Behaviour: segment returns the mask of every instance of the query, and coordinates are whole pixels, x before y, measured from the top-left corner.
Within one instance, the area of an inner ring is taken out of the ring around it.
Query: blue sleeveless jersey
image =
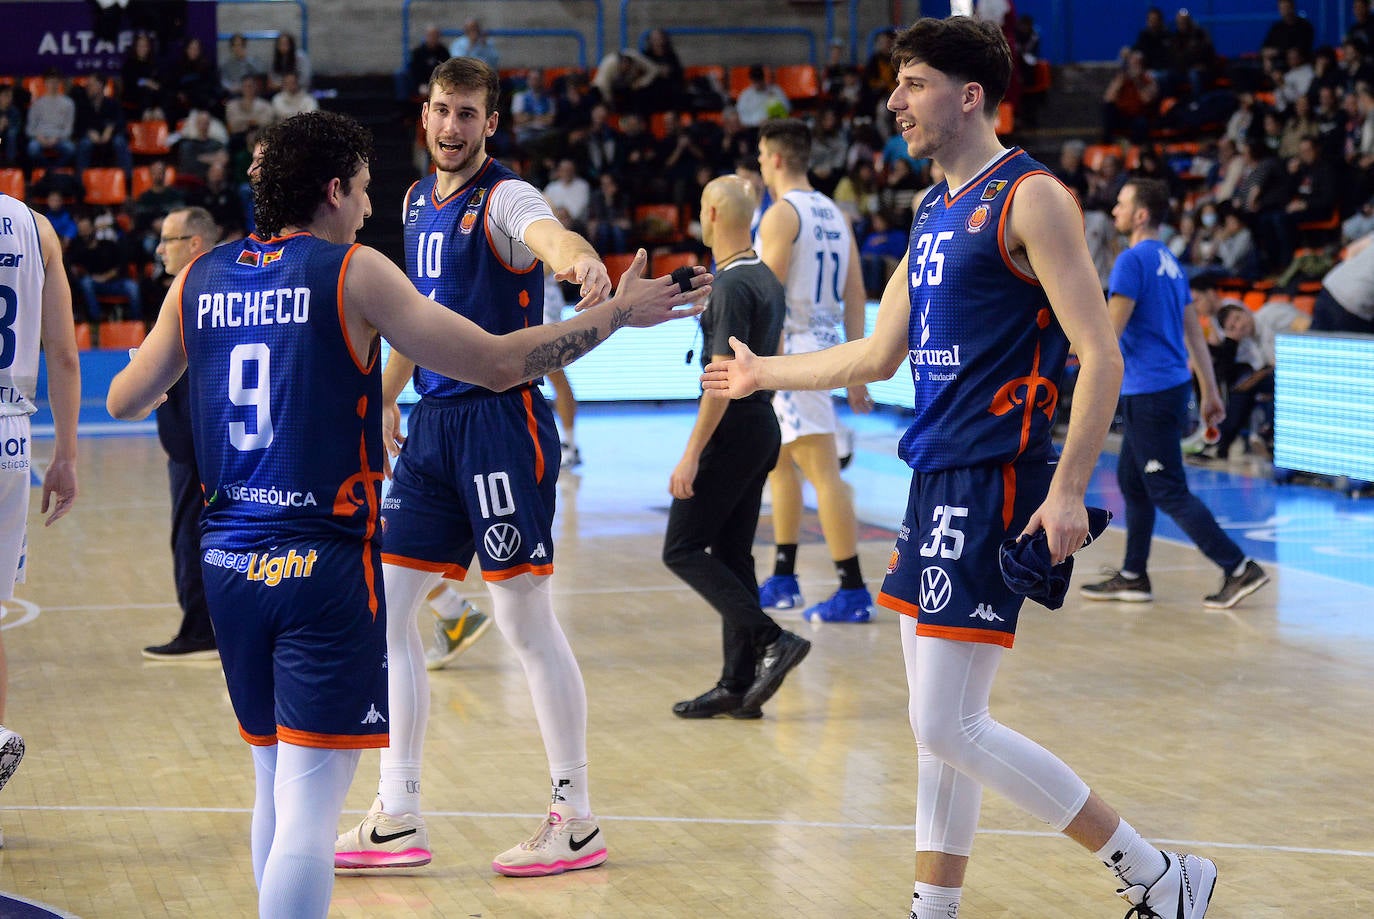
[[[913,469],[926,472],[1054,455],[1051,427],[1069,344],[1038,281],[1014,265],[1006,245],[1007,217],[1015,189],[1024,177],[1049,172],[1020,149],[1012,149],[951,199],[946,181],[933,187],[915,216],[909,242],[909,361],[914,381],[916,417],[900,443],[899,454]]]
[[[487,214],[493,188],[503,181],[523,181],[512,171],[489,157],[484,166],[461,188],[441,201],[436,194],[437,174],[431,174],[413,185],[406,197],[404,228],[406,271],[417,290],[496,335],[543,323],[543,264],[536,260],[527,270],[512,269],[497,252],[487,232]],[[416,391],[422,396],[452,396],[473,393],[487,394],[491,391],[417,366],[413,378]]]
[[[254,237],[217,247],[194,261],[187,274],[180,304],[190,389],[196,458],[204,488],[205,505],[202,515],[204,545],[225,548],[257,546],[266,538],[312,536],[371,539],[376,532],[383,464],[381,436],[381,376],[374,354],[354,354],[342,323],[343,273],[356,246],[332,244],[305,233],[264,241]]]

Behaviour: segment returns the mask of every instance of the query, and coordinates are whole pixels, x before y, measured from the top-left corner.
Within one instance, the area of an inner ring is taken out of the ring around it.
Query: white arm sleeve
[[[523,240],[529,226],[541,219],[556,219],[548,202],[538,190],[524,181],[505,180],[493,187],[487,217],[487,224],[491,241],[503,261],[514,270],[525,270],[537,260]]]

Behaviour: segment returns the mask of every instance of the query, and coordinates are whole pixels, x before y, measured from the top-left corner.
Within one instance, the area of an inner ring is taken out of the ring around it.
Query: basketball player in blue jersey
[[[589,796],[585,690],[577,661],[553,611],[548,580],[553,571],[553,528],[560,443],[552,412],[532,384],[500,392],[415,366],[407,349],[397,346],[383,372],[389,447],[398,444],[399,417],[394,401],[411,378],[419,395],[386,501],[384,575],[394,614],[388,638],[392,714],[390,747],[382,753],[378,797],[362,822],[338,836],[337,868],[410,868],[432,859],[421,811],[421,755],[429,708],[428,680],[415,609],[442,576],[461,581],[476,556],[491,593],[494,620],[520,661],[527,678],[549,766],[552,792],[546,818],[532,838],[494,857],[493,869],[510,876],[541,876],[600,865],[608,857],[604,837],[592,813]],[[606,269],[588,242],[560,225],[541,193],[485,153],[485,143],[498,124],[499,76],[482,61],[458,56],[435,68],[421,118],[436,171],[410,188],[403,204],[406,272],[419,292],[496,335],[543,322],[543,265],[581,287],[580,308],[598,302],[611,290]]]
[[[1133,916],[1202,919],[1217,876],[1212,861],[1153,848],[1054,754],[991,718],[988,707],[996,671],[1013,638],[1022,597],[1009,591],[999,573],[998,550],[1002,540],[1043,530],[1055,564],[1083,545],[1088,529],[1083,497],[1113,415],[1123,364],[1070,191],[1020,149],[1003,149],[994,130],[996,111],[1011,76],[1010,52],[997,26],[956,16],[920,20],[896,39],[892,58],[899,81],[888,102],[912,157],[932,157],[945,173],[915,214],[907,255],[886,288],[872,336],[808,355],[759,358],[735,342],[735,360],[709,366],[702,380],[711,391],[737,398],[759,389],[821,389],[887,378],[906,362],[915,383],[915,418],[899,447],[913,474],[908,507],[878,602],[898,612],[911,697],[909,711],[918,749],[916,881],[911,919],[956,918],[984,787],[990,787],[1097,855],[1120,879]],[[1067,438],[1057,457],[1050,430],[1069,341],[1082,362]]]
[[[46,357],[49,400],[55,436],[53,454],[43,477],[41,509],[49,526],[67,514],[77,496],[76,437],[80,400],[80,367],[75,335],[70,287],[62,261],[62,244],[48,219],[14,198],[0,193],[0,607],[14,596],[14,586],[25,581],[26,538],[31,468],[30,417],[36,410],[40,346]],[[4,644],[0,640],[0,789],[8,782],[22,759],[26,748],[21,735],[3,726],[8,685]]]
[[[1223,571],[1220,590],[1203,598],[1204,607],[1226,610],[1267,583],[1268,575],[1220,526],[1207,506],[1189,491],[1179,436],[1187,421],[1194,366],[1199,370],[1202,414],[1208,425],[1219,424],[1225,415],[1206,342],[1186,276],[1168,248],[1159,239],[1159,228],[1170,208],[1167,184],[1157,180],[1131,179],[1121,188],[1113,214],[1117,231],[1129,236],[1130,247],[1119,255],[1111,273],[1109,311],[1120,340],[1126,367],[1121,391],[1123,428],[1117,467],[1118,483],[1125,501],[1127,538],[1124,562],[1118,574],[1098,583],[1084,585],[1079,592],[1085,599],[1147,602],[1153,598],[1147,568],[1157,508],[1168,514],[1208,558]]]
[[[384,469],[379,333],[435,370],[497,390],[514,387],[578,357],[623,325],[648,325],[701,309],[672,310],[701,296],[666,279],[644,280],[642,252],[614,298],[559,325],[493,335],[423,296],[383,254],[353,242],[371,208],[368,191],[371,136],[358,123],[337,114],[316,112],[293,117],[266,129],[254,186],[258,236],[214,249],[192,262],[175,280],[156,324],[128,366],[112,381],[106,407],[119,419],[145,418],[181,374],[187,371],[194,411],[196,457],[204,488],[202,567],[221,659],[241,735],[252,747],[257,787],[252,823],[252,856],[261,917],[325,917],[332,891],[334,830],[361,750],[387,744],[386,614],[380,548],[380,486]]]
[[[766,121],[760,129],[759,164],[763,180],[776,201],[763,215],[757,235],[760,257],[784,285],[788,307],[783,340],[783,353],[805,353],[863,337],[866,305],[857,249],[848,219],[833,201],[812,188],[806,175],[811,151],[811,131],[802,121],[786,119]],[[769,477],[776,548],[774,572],[759,589],[763,607],[786,609],[803,602],[794,570],[803,512],[802,477],[816,490],[820,526],[840,581],[833,596],[806,609],[803,616],[812,622],[861,623],[870,620],[873,599],[864,583],[857,553],[857,525],[852,497],[840,474],[837,438],[840,426],[830,393],[777,391],[772,400],[783,438],[777,465]],[[849,386],[848,403],[855,412],[870,412],[873,404],[865,386]]]

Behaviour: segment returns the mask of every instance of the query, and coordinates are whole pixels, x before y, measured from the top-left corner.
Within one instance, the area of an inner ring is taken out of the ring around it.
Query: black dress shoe
[[[811,642],[785,630],[775,640],[766,647],[757,664],[755,681],[745,694],[741,707],[747,709],[759,709],[776,693],[787,673],[805,658],[811,647]]]
[[[717,684],[716,686],[694,699],[678,702],[673,707],[674,714],[683,718],[708,718],[723,714],[738,719],[754,719],[762,717],[762,712],[756,707],[750,708],[743,706],[744,694],[732,692]]]
[[[144,648],[142,652],[143,657],[150,660],[167,661],[186,661],[217,660],[219,656],[216,644],[213,639],[208,642],[195,642],[177,636],[167,644]]]

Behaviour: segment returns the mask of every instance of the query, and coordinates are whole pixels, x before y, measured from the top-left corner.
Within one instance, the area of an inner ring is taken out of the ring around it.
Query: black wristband
[[[673,281],[677,283],[682,293],[690,293],[693,289],[692,280],[695,275],[694,268],[687,266],[683,266],[677,268],[672,271],[670,276]]]

